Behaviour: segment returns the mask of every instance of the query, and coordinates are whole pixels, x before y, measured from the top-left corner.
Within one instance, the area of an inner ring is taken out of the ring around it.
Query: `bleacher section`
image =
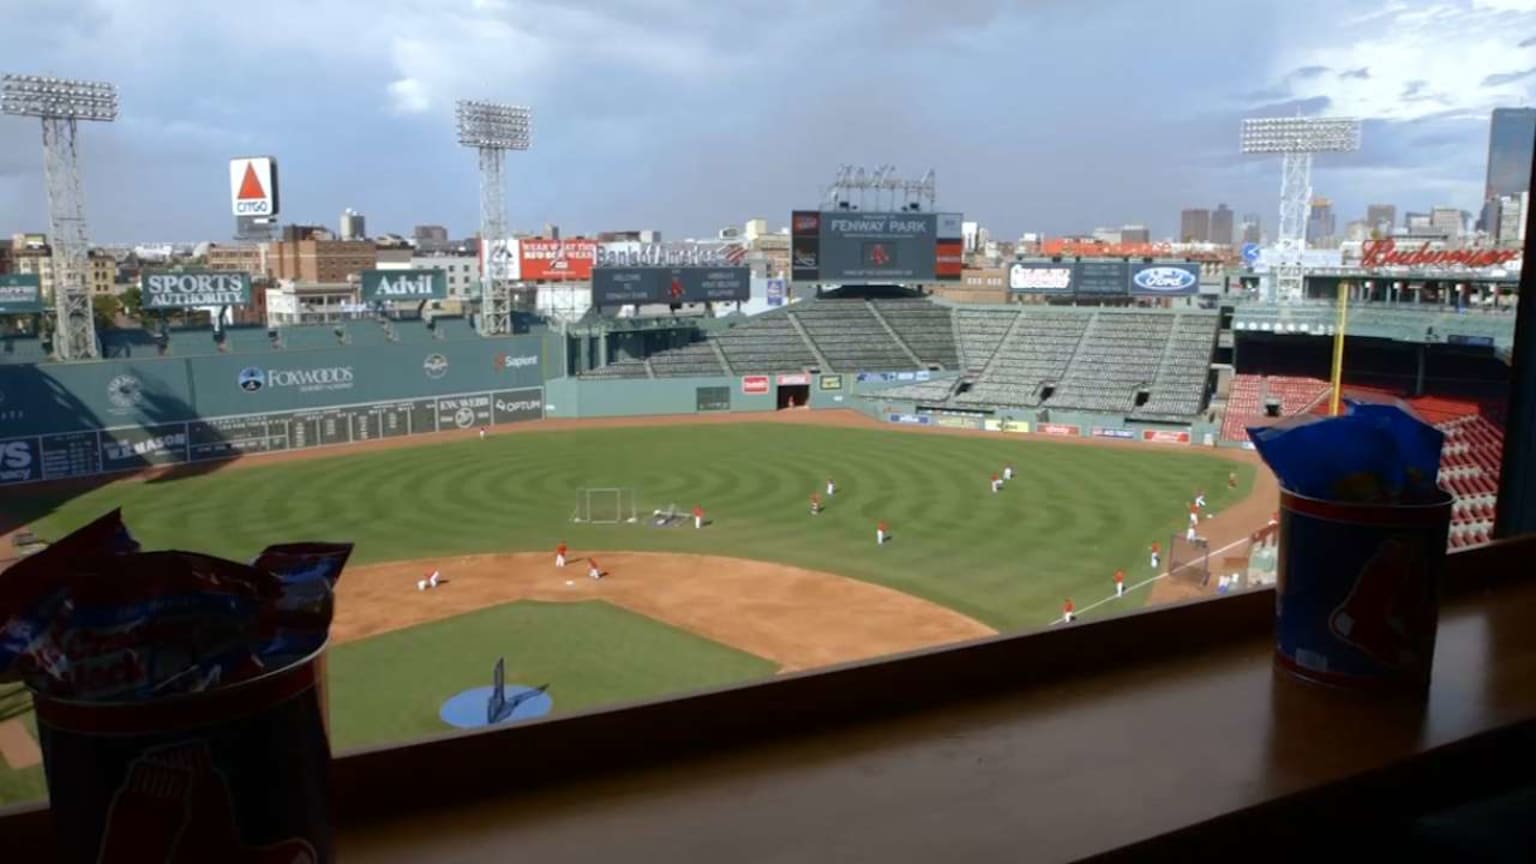
[[[886,329],[863,301],[823,301],[798,304],[787,312],[799,322],[833,370],[853,372],[860,371],[892,371],[913,369],[913,359],[895,343]]]
[[[621,378],[648,378],[650,375],[644,360],[623,360],[583,373],[581,377],[598,379]]]
[[[1051,401],[1049,406],[1100,412],[1128,414],[1134,410],[1138,388],[1150,387],[1169,342],[1174,322],[1173,316],[1159,314],[1105,312],[1097,315],[1087,330],[1066,374]]]
[[[1012,309],[971,309],[959,308],[952,311],[953,318],[958,340],[957,351],[963,369],[980,372],[993,357],[1005,336],[1021,313]]]
[[[969,391],[958,395],[954,401],[964,405],[1040,406],[1043,385],[1057,383],[1063,379],[1093,315],[1072,311],[1044,308],[1020,313],[1011,318],[991,320],[979,317],[962,318],[961,331],[963,343],[984,350],[999,323],[1005,319],[1012,328],[994,350],[982,376]],[[979,333],[972,335],[966,328],[979,324]],[[967,351],[968,365],[975,361]]]
[[[1503,447],[1503,433],[1499,428],[1475,413],[1436,424],[1446,437],[1443,449],[1439,479],[1441,487],[1455,496],[1449,546],[1454,549],[1478,545],[1488,542],[1492,533]]]
[[[1175,320],[1165,353],[1153,379],[1149,400],[1132,414],[1135,418],[1176,420],[1200,413],[1202,409],[1219,320],[1214,316],[1179,315]]]
[[[717,335],[718,343],[731,367],[741,374],[759,374],[802,371],[818,365],[814,355],[794,327],[785,310],[779,310],[752,317],[747,322]]]
[[[726,371],[721,365],[713,347],[706,341],[696,343],[680,348],[658,353],[650,358],[652,368],[656,377],[690,377],[727,375]]]
[[[890,299],[870,302],[876,311],[904,343],[926,364],[935,364],[946,370],[957,369],[960,365],[949,310],[922,299]]]
[[[1265,424],[1265,400],[1272,398],[1280,401],[1279,418],[1291,416],[1306,410],[1328,391],[1328,382],[1313,378],[1286,376],[1263,376],[1242,374],[1233,377],[1223,422],[1221,436],[1222,440],[1244,442],[1248,440],[1247,427]]]
[[[961,377],[914,383],[881,392],[885,397],[961,407],[1040,407],[1112,413],[1140,419],[1185,421],[1202,411],[1218,317],[1206,312],[1175,313],[1039,306],[1024,308],[951,308],[919,299],[817,299],[752,317],[729,329],[711,333],[712,343],[700,343],[651,355],[649,367],[629,361],[584,374],[593,377],[664,377],[761,374],[819,369],[831,373],[903,371],[927,364],[965,373]],[[1146,404],[1136,406],[1140,391],[1147,390]],[[716,347],[730,365],[720,365]]]

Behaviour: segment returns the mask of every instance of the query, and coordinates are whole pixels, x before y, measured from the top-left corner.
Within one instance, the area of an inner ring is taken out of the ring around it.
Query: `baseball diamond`
[[[1213,510],[1245,506],[1256,473],[1248,453],[1148,447],[1136,443],[1039,440],[974,432],[899,429],[844,410],[763,415],[554,421],[507,427],[483,438],[469,431],[375,441],[340,450],[312,450],[141,473],[89,490],[49,483],[4,501],[5,515],[51,537],[111,506],[120,506],[147,547],[184,547],[239,558],[273,540],[310,532],[357,542],[355,563],[342,580],[329,663],[332,731],[337,747],[364,746],[444,731],[438,707],[454,694],[486,683],[492,657],[506,656],[509,679],[547,688],[558,713],[1049,624],[1062,595],[1103,596],[1117,567],[1148,574],[1141,553],[1148,539],[1169,534],[1190,488],[1211,488]],[[574,492],[594,487],[632,489],[640,510],[706,508],[703,530],[657,530],[648,519],[604,524],[570,521]],[[0,801],[24,800],[41,792],[40,766],[0,770]],[[985,479],[1008,463],[1015,475],[1000,495],[985,493]],[[836,490],[813,520],[803,504],[831,478]],[[23,696],[10,693],[0,701],[30,731]],[[435,569],[445,580],[435,591],[417,592],[413,583]],[[877,521],[889,522],[891,542],[878,547],[867,539]],[[586,579],[586,559],[600,557],[606,579]],[[570,567],[554,568],[554,549],[569,544]],[[1114,611],[1137,608],[1150,592],[1137,590]],[[1224,480],[1235,467],[1241,482],[1229,490]]]

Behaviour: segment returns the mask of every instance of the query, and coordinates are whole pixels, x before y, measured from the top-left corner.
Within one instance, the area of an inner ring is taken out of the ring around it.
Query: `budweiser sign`
[[[1484,268],[1504,265],[1520,258],[1522,253],[1517,249],[1448,249],[1432,250],[1427,242],[1416,249],[1403,251],[1398,250],[1395,241],[1387,239],[1366,242],[1362,248],[1362,266],[1366,268],[1387,267],[1449,267]]]

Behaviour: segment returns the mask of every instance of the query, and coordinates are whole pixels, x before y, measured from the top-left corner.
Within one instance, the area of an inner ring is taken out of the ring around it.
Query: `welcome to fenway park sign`
[[[1523,253],[1518,249],[1485,249],[1481,248],[1432,250],[1428,242],[1413,250],[1399,250],[1395,241],[1388,239],[1365,242],[1362,248],[1361,266],[1365,268],[1390,267],[1448,267],[1455,266],[1476,269],[1503,265],[1520,258]]]

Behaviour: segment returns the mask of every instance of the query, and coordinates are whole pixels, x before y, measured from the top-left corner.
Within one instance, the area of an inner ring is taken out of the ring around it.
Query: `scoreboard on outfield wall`
[[[954,213],[836,211],[793,211],[791,222],[791,276],[797,282],[852,284],[959,281],[963,265],[962,214]]]

